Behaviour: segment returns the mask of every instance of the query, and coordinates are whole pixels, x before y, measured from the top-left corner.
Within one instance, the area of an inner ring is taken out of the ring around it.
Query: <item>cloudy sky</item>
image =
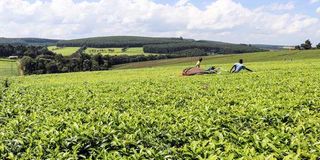
[[[173,37],[181,36],[186,38],[203,39],[240,43],[288,44],[289,45],[298,44],[307,39],[319,43],[320,41],[320,0],[0,0],[0,37],[37,37],[48,38],[69,39],[96,36],[123,35],[153,36],[158,37],[166,36]]]

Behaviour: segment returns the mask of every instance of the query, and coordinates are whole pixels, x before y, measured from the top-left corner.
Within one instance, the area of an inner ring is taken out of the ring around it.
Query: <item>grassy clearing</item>
[[[122,48],[88,48],[86,51],[86,53],[91,54],[95,54],[99,53],[103,55],[148,55],[148,53],[144,53],[143,50],[143,48],[139,47],[141,48],[129,48],[124,52],[122,52]]]
[[[48,48],[49,50],[54,52],[58,54],[62,54],[64,56],[69,56],[76,52],[80,47],[65,47],[61,48],[54,46],[49,46]]]
[[[13,60],[4,59],[0,59],[0,76],[15,76],[19,75],[18,69],[17,66],[17,62]]]
[[[122,48],[87,48],[85,52],[88,54],[97,54],[99,53],[103,55],[148,55],[148,53],[144,53],[142,47],[138,48],[129,48],[124,52],[122,52]],[[80,48],[78,47],[66,47],[60,48],[55,46],[51,46],[47,48],[56,53],[61,54],[64,56],[69,56],[74,53]]]

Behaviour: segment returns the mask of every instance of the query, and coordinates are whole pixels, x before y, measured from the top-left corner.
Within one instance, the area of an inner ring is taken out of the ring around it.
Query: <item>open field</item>
[[[103,55],[148,55],[148,53],[144,53],[142,47],[138,47],[136,48],[129,48],[124,52],[122,52],[122,48],[87,48],[85,52],[88,54],[97,54],[99,53]],[[52,46],[48,47],[48,49],[56,53],[61,54],[64,56],[69,56],[77,51],[80,47],[66,47],[60,48],[55,46]]]
[[[233,54],[219,55],[203,57],[204,59],[202,64],[206,65],[227,64],[227,63],[232,64],[236,62],[241,58],[248,62],[253,62],[276,61],[293,61],[301,59],[315,59],[320,58],[320,50],[313,50],[303,51],[291,50],[293,51],[285,50],[280,51],[264,52],[253,53],[241,54]],[[116,69],[122,69],[143,68],[148,67],[171,66],[194,66],[197,61],[198,57],[188,57],[184,58],[171,59],[163,60],[151,61],[132,63],[117,65],[112,68]]]
[[[80,47],[65,47],[61,48],[54,46],[49,46],[48,48],[49,50],[54,52],[58,54],[62,54],[64,56],[69,56],[76,52]]]
[[[0,78],[0,84],[10,84],[0,86],[2,93],[0,97],[0,159],[30,159],[34,158],[45,159],[75,159],[80,158],[103,159],[117,159],[121,158],[136,159],[252,159],[317,159],[320,154],[320,91],[320,53],[316,51],[295,52],[256,55],[243,55],[245,59],[251,63],[245,64],[256,72],[251,73],[247,72],[232,74],[224,71],[218,75],[211,75],[184,77],[180,75],[182,69],[192,64],[191,61],[184,61],[179,64],[169,63],[164,66],[153,68],[91,72],[19,77],[8,78],[9,82],[5,82],[5,78]],[[219,66],[228,70],[231,64],[241,56],[229,55],[230,59],[220,60]],[[205,60],[204,68],[219,61],[213,57]],[[250,61],[262,61],[263,57],[271,61],[255,62]],[[288,57],[296,57],[289,60],[284,60]]]
[[[0,60],[0,76],[14,76],[19,75],[18,69],[17,66],[17,62],[13,60],[1,59]]]
[[[88,48],[85,52],[88,54],[95,54],[99,53],[103,55],[148,55],[148,53],[144,53],[142,47],[138,47],[136,48],[129,48],[124,52],[122,52],[122,48]]]

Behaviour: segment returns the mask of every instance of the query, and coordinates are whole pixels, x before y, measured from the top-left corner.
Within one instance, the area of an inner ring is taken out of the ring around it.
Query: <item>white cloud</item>
[[[302,32],[304,29],[316,24],[320,21],[316,18],[312,18],[307,16],[301,15],[292,15],[288,14],[278,15],[274,15],[269,13],[265,13],[261,12],[262,13],[256,13],[256,20],[255,18],[256,23],[260,23],[265,25],[261,25],[262,29],[265,31],[270,31],[269,34],[294,34]]]
[[[293,10],[295,8],[295,4],[293,2],[290,2],[286,3],[283,4],[281,3],[276,3],[271,5],[271,9],[274,10]]]
[[[252,14],[249,9],[244,8],[241,4],[233,2],[232,0],[219,0],[206,7],[206,10],[202,11],[199,10],[197,15],[196,16],[191,18],[188,24],[187,28],[190,29],[198,29],[217,30],[230,29],[243,24],[247,22],[251,15]]]
[[[189,1],[190,0],[179,0],[176,4],[176,6],[182,6],[190,4]]]
[[[151,0],[108,0],[86,1],[76,2],[72,0],[59,0],[43,1],[37,0],[33,2],[25,0],[0,0],[0,36],[15,37],[31,37],[66,38],[75,38],[93,36],[118,35],[166,36],[181,36],[190,38],[220,40],[232,42],[271,43],[295,43],[307,38],[320,39],[319,35],[311,33],[316,33],[320,24],[318,18],[308,16],[299,14],[277,13],[272,11],[285,11],[294,9],[295,5],[291,2],[282,4],[276,3],[266,7],[261,7],[257,9],[250,9],[232,0],[215,0],[203,9],[198,8],[187,0],[180,0],[175,4],[172,5],[156,3]],[[306,30],[309,32],[302,34],[301,32]],[[292,37],[296,37],[296,41],[292,41]],[[305,37],[307,36],[319,36],[317,37]]]
[[[316,12],[320,14],[320,7],[318,7],[316,11]]]
[[[278,3],[273,3],[268,5],[264,5],[259,7],[254,10],[257,11],[269,11],[267,12],[281,11],[285,12],[287,11],[294,10],[296,8],[295,3],[291,2],[284,3],[280,3],[276,2]]]
[[[311,4],[315,3],[320,2],[320,0],[310,0],[310,3],[313,3]]]

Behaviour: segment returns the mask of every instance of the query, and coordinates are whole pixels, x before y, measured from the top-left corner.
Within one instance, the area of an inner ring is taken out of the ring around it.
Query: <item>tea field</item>
[[[0,159],[179,159],[318,159],[320,154],[320,60],[315,53],[313,57],[303,57],[287,60],[260,62],[248,61],[247,66],[256,72],[244,72],[237,74],[231,74],[227,72],[234,63],[222,63],[218,65],[224,71],[220,74],[188,77],[184,77],[180,75],[183,68],[189,66],[189,62],[173,65],[151,68],[63,74],[19,77],[0,77],[1,90],[0,101]],[[214,61],[210,59],[203,68],[209,67]]]
[[[19,73],[17,63],[15,60],[1,59],[0,60],[0,77],[9,76],[15,76],[19,75]]]

